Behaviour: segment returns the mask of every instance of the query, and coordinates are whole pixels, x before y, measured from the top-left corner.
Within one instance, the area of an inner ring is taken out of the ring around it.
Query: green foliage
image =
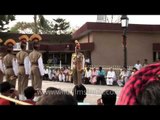
[[[0,15],[0,31],[3,31],[8,29],[8,28],[4,26],[7,25],[8,25],[10,21],[16,20],[15,19],[15,15]]]
[[[66,20],[61,18],[56,18],[58,19],[53,19],[53,20],[55,23],[54,28],[53,26],[52,30],[56,31],[56,34],[71,34],[71,32],[68,32],[68,30],[70,27],[70,26],[69,22],[66,22]]]

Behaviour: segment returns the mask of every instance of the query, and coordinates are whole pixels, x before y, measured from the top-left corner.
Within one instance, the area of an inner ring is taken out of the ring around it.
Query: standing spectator
[[[88,56],[85,60],[85,64],[86,64],[88,68],[90,64],[90,58]]]
[[[144,66],[148,65],[148,59],[144,59],[143,67],[146,67]]]
[[[91,75],[91,71],[89,67],[88,66],[86,72],[85,70],[84,83],[86,84],[90,84]]]
[[[98,84],[105,85],[106,85],[105,77],[106,73],[105,72],[102,68],[103,67],[99,67],[97,78],[97,84],[100,85]]]
[[[96,84],[97,80],[97,77],[98,73],[95,67],[94,67],[91,73],[91,84]]]
[[[141,66],[139,59],[135,65],[133,66],[138,69],[136,70],[140,70],[142,68],[142,64]]]
[[[116,75],[114,70],[113,72],[113,68],[109,68],[111,69],[107,72],[107,76],[106,83],[108,85],[113,85],[114,81],[116,81]]]

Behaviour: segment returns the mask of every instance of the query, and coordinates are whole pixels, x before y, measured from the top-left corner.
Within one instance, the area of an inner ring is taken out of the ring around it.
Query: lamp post
[[[124,54],[124,65],[123,65],[126,69],[127,67],[127,38],[126,34],[128,26],[128,22],[129,20],[127,16],[128,15],[122,15],[121,18],[121,26],[123,29],[123,36],[122,34],[123,38],[123,42]]]

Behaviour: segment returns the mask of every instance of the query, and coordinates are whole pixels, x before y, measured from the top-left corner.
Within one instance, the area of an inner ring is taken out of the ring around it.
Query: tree
[[[48,21],[45,19],[43,15],[38,15],[38,19],[37,20],[37,15],[34,15],[34,26],[35,28],[33,32],[37,34],[41,31],[38,30],[41,29],[42,31],[42,28],[46,29],[44,28],[51,29],[49,25],[48,26]]]
[[[25,33],[30,34],[35,33],[35,23],[34,22],[30,23],[24,22],[17,22],[10,30],[10,32],[17,33],[22,33],[27,34]],[[47,24],[48,24],[45,28],[41,26],[40,27],[40,22],[36,23],[37,25],[38,30],[39,32],[37,33],[46,34],[54,34],[54,31],[52,31],[50,26],[54,26],[53,25],[50,21],[46,20]]]
[[[4,26],[7,25],[8,25],[10,21],[16,20],[15,19],[15,15],[0,15],[0,31],[3,31],[8,29],[9,28]]]
[[[56,18],[58,19],[54,19],[52,20],[56,23],[55,24],[52,30],[53,30],[57,33],[55,34],[70,34],[72,33],[67,31],[70,27],[70,26],[69,22],[66,22],[66,20],[61,18]]]
[[[33,33],[34,29],[34,23],[21,22],[17,22],[12,28],[11,26],[10,32],[19,33],[25,33],[23,34],[28,33]]]

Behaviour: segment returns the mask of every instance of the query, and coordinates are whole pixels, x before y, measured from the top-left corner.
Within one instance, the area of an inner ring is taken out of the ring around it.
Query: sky
[[[97,15],[44,15],[45,18],[49,20],[55,19],[57,18],[61,18],[66,19],[66,21],[70,22],[71,29],[72,28],[78,28],[80,27],[87,22],[97,22]],[[129,20],[129,24],[155,24],[160,25],[160,15],[128,15]],[[11,27],[15,25],[17,21],[18,22],[23,22],[21,21],[28,22],[33,22],[33,15],[16,15],[16,20],[11,22],[10,21],[9,27]],[[119,17],[115,15],[115,18]],[[110,17],[109,15],[108,17]]]

